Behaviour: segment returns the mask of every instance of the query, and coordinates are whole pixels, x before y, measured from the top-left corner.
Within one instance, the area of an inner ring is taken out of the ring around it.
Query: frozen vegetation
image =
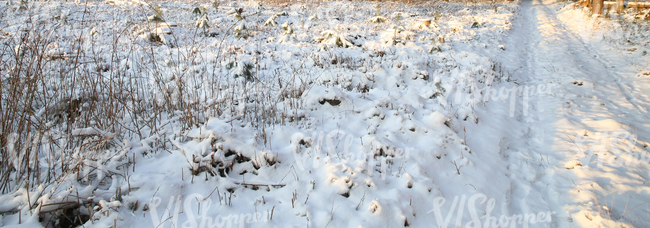
[[[648,159],[650,95],[645,92],[650,86],[650,25],[636,11],[593,17],[577,3],[546,0],[480,3],[430,2],[411,3],[338,1],[334,2],[157,2],[133,0],[77,1],[3,1],[0,7],[0,122],[0,227],[496,227],[630,227],[650,225]]]

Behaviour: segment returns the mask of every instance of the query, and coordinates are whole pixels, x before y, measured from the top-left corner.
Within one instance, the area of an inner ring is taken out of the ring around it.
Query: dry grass
[[[181,135],[204,124],[210,117],[240,121],[259,131],[258,137],[266,139],[266,129],[276,125],[301,124],[302,95],[314,84],[319,72],[336,68],[369,68],[382,62],[369,62],[331,52],[327,55],[311,54],[304,56],[313,60],[315,69],[286,64],[274,69],[262,69],[258,59],[269,58],[259,49],[250,54],[238,44],[229,43],[233,30],[240,22],[235,21],[214,29],[218,34],[216,45],[209,43],[200,29],[188,30],[184,37],[174,34],[167,37],[173,41],[165,44],[144,39],[138,31],[152,31],[160,24],[137,21],[154,13],[156,9],[140,6],[139,12],[133,12],[133,8],[101,7],[91,1],[83,9],[75,8],[70,12],[44,19],[35,16],[46,4],[29,2],[26,10],[8,11],[1,17],[18,18],[37,23],[11,24],[0,21],[3,30],[10,27],[19,30],[12,34],[0,34],[0,189],[0,193],[4,194],[41,185],[51,189],[70,187],[61,183],[72,182],[93,185],[110,182],[112,177],[128,179],[130,168],[136,165],[135,153],[130,153],[129,143],[149,142],[152,150],[136,155],[144,156],[173,148],[166,135]],[[384,8],[391,11],[412,7],[429,7],[431,11],[442,8],[435,2],[405,1],[401,2],[385,2]],[[66,205],[86,208],[95,204],[86,200],[73,199],[52,204],[44,213],[67,210]],[[235,68],[229,67],[245,54],[255,56],[248,73],[233,78]],[[276,36],[261,26],[251,26],[250,32],[264,38]],[[164,19],[175,20],[192,17],[188,11],[185,15],[160,15]],[[264,4],[285,7],[294,1],[276,0]],[[211,56],[202,51],[209,46],[219,48]],[[317,8],[321,1],[306,1],[309,8]],[[119,20],[106,19],[97,15],[118,15]],[[453,3],[452,10],[462,10],[466,5]],[[478,4],[470,7],[491,9],[490,4]],[[103,168],[110,161],[117,171]],[[37,199],[43,195],[30,195]],[[35,209],[39,205],[28,205]]]

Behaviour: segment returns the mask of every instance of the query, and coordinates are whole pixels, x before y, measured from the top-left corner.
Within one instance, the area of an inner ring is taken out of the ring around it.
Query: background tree
[[[593,0],[592,3],[592,13],[595,14],[602,14],[603,8],[603,0]]]

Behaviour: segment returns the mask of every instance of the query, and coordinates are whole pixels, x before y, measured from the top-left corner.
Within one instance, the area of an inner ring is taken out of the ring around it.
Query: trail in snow
[[[634,65],[624,61],[630,59],[612,49],[602,48],[605,44],[591,42],[580,36],[580,25],[567,16],[558,17],[567,10],[550,1],[522,1],[520,18],[515,20],[513,30],[509,38],[506,53],[497,57],[512,74],[511,79],[520,86],[534,86],[548,83],[555,85],[551,96],[531,96],[528,115],[519,109],[509,125],[501,125],[511,130],[503,136],[500,146],[508,159],[511,188],[508,197],[511,211],[520,211],[524,214],[549,210],[556,211],[551,227],[593,227],[598,225],[608,227],[650,225],[648,174],[650,168],[646,146],[650,120],[647,113],[649,103],[637,88],[647,88],[648,80],[639,78],[630,73]],[[549,227],[548,223],[540,227]]]

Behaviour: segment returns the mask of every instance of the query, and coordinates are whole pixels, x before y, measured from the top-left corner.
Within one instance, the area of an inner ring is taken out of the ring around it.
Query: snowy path
[[[503,116],[494,118],[509,118],[509,124],[500,125],[506,133],[499,144],[502,153],[506,154],[511,185],[508,198],[510,211],[519,211],[523,214],[550,211],[557,211],[552,224],[536,224],[542,227],[609,227],[650,225],[650,214],[647,209],[650,199],[648,149],[644,147],[648,141],[650,121],[647,111],[650,105],[647,93],[641,89],[650,86],[647,79],[636,77],[638,65],[624,53],[600,43],[594,43],[581,37],[581,24],[570,18],[560,16],[562,8],[551,1],[532,0],[522,2],[520,18],[516,19],[504,54],[497,57],[513,75],[511,79],[520,87],[546,85],[552,85],[552,95],[532,96],[526,114],[518,103],[515,117]],[[505,109],[507,103],[497,103]]]

